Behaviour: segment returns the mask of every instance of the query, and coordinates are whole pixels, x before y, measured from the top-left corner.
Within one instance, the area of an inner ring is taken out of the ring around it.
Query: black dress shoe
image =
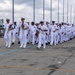
[[[20,41],[18,41],[18,44],[20,44]]]
[[[48,45],[48,43],[45,44]]]
[[[43,44],[42,45],[43,47]]]
[[[72,40],[72,38],[69,39]]]
[[[26,43],[29,44],[29,43],[30,42]]]
[[[50,44],[50,42],[47,43]]]
[[[14,42],[11,44],[14,45]]]
[[[38,44],[37,42],[36,44]]]

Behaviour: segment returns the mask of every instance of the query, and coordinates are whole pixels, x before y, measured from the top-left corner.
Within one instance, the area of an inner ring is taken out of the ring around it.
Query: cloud
[[[4,3],[4,0],[0,0],[0,3]]]
[[[15,0],[15,4],[19,4],[17,5],[24,4],[28,4],[32,3],[32,0]]]
[[[32,7],[33,9],[33,2],[34,0],[15,0],[15,4],[18,5],[24,5],[24,4],[28,6],[28,7]],[[37,9],[41,9],[43,6],[43,0],[38,1],[40,0],[35,0],[35,5],[36,5],[35,8]]]
[[[25,17],[26,19],[26,21],[32,21],[33,19],[33,0],[14,0],[15,2],[15,21],[18,21],[19,22],[21,17]],[[0,17],[5,19],[6,18],[10,18],[12,21],[12,0],[0,0],[0,9],[1,7],[0,12]],[[38,21],[42,20],[43,16],[42,13],[43,15],[43,0],[35,0],[35,4],[36,10],[35,9],[36,13],[35,15],[36,17],[36,22],[40,22]],[[50,0],[45,0],[45,20],[51,21],[50,20],[50,10],[51,12],[50,5]],[[53,13],[53,20],[57,21],[58,13],[58,0],[53,0],[53,5],[52,3],[53,9],[52,8]],[[60,23],[62,21],[63,9],[63,2],[62,4],[63,0],[59,0],[60,2],[60,6],[59,4],[60,8]],[[66,22],[67,8],[67,0],[65,0],[65,20]],[[74,0],[73,0],[69,2],[69,5],[73,4],[74,5],[75,4]],[[70,7],[69,9],[69,14],[70,12]]]

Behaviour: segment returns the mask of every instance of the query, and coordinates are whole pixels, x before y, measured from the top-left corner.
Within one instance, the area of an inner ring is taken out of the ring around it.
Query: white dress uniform
[[[71,36],[71,26],[67,26],[67,40],[70,40]]]
[[[70,34],[69,39],[72,39],[73,37],[73,30],[74,30],[72,26],[69,27],[70,31]]]
[[[31,24],[29,24],[28,35],[28,39],[27,43],[29,44],[30,41],[31,43],[31,36],[30,38],[31,34],[30,36],[30,30]]]
[[[59,42],[62,43],[63,41],[63,33],[64,35],[63,30],[63,26],[60,26],[59,35]]]
[[[12,27],[14,28],[11,32],[12,32],[12,43],[16,42],[15,41],[15,34],[16,34],[15,30],[15,25],[13,23]]]
[[[72,31],[73,29],[73,39],[75,36],[75,26],[73,24],[72,28],[73,27]]]
[[[64,35],[63,42],[68,41],[68,37],[67,30],[68,32],[68,27],[65,23],[64,28]]]
[[[56,39],[57,31],[56,33],[57,25],[51,25],[51,43],[49,44],[53,45],[53,42],[55,46],[57,43]]]
[[[58,45],[59,41],[59,33],[60,29],[58,25],[57,28],[56,34],[57,32],[56,37],[56,42]]]
[[[34,46],[35,43],[35,39],[36,27],[35,25],[31,25],[30,28],[30,37],[32,41],[31,41]]]
[[[45,39],[47,44],[50,42],[49,37],[49,28],[50,24],[49,24],[44,25],[48,28],[48,31],[46,31],[46,38]]]
[[[75,38],[75,24],[74,26],[74,34],[73,32]]]
[[[11,34],[12,30],[9,30],[10,22],[8,25],[7,22],[4,26],[5,31],[4,35],[5,43],[6,41],[6,46],[8,46],[8,48],[11,47]]]
[[[13,25],[14,29],[12,31],[13,35],[12,42],[14,43],[16,39],[19,41],[18,30],[19,30],[18,25]]]
[[[46,41],[45,43],[46,32],[43,30],[48,30],[48,29],[45,25],[41,26],[40,24],[39,29],[40,27],[39,33],[39,37],[38,35],[39,40],[38,44],[38,48],[40,48],[43,43],[43,48],[46,48]]]
[[[48,42],[51,43],[51,24],[49,24],[49,37]]]
[[[21,44],[20,48],[23,48],[21,47],[25,48],[27,44],[27,39],[28,29],[24,30],[22,28],[22,22],[20,22],[19,26],[20,30],[19,39]],[[28,24],[24,22],[24,28],[26,28],[30,26]]]

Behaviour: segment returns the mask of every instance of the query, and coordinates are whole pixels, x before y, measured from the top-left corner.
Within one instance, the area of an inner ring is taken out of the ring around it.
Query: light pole
[[[43,20],[45,20],[45,0],[43,0]]]
[[[14,0],[12,0],[12,22],[14,22]]]
[[[72,25],[72,6],[71,4],[70,11],[70,22]]]
[[[58,25],[59,23],[59,0],[58,1]]]
[[[63,23],[64,21],[64,0],[63,1]]]
[[[35,23],[35,0],[33,0],[33,20]]]
[[[75,23],[75,9],[74,7],[74,12],[73,23]]]
[[[69,5],[68,0],[67,1],[67,24],[68,22],[68,17],[69,19],[68,15],[69,13],[68,9]]]
[[[49,1],[51,1],[50,4],[51,4],[50,7],[50,23],[52,20],[52,0]]]

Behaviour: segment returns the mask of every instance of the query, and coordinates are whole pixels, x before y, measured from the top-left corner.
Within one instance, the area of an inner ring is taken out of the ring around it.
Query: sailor
[[[73,23],[71,27],[70,25],[70,39],[73,39],[74,37],[74,26]]]
[[[61,32],[61,42],[62,44],[65,40],[66,42],[67,30],[67,29],[64,23],[62,23],[61,30],[62,34]]]
[[[6,24],[4,26],[4,37],[6,44],[6,45],[9,49],[11,46],[11,33],[13,29],[12,25],[14,24],[10,24],[10,19],[6,19]]]
[[[14,45],[15,41],[15,34],[16,34],[15,30],[15,26],[14,22],[12,26],[14,29],[12,31],[12,38],[11,42],[12,40],[12,45]]]
[[[71,33],[71,38],[74,38],[75,34],[74,36],[74,32],[75,28],[74,30],[75,27],[73,23],[71,29],[72,35]]]
[[[73,35],[75,39],[75,26],[74,24],[73,31]]]
[[[13,36],[12,35],[12,40],[13,44],[12,42],[13,45],[16,39],[18,40],[18,44],[20,44],[19,38],[18,29],[19,29],[17,23],[15,22],[14,21],[13,26],[14,28],[12,32]]]
[[[51,30],[51,41],[50,45],[54,45],[52,44],[56,45],[57,43],[56,39],[57,31],[57,24],[56,26],[55,21],[52,21]]]
[[[27,22],[29,27],[27,37],[27,43],[28,45],[31,41],[30,32],[31,23],[29,22]]]
[[[50,44],[49,32],[49,28],[50,26],[49,22],[45,22],[47,23],[45,24],[48,29],[48,31],[46,31],[46,38],[45,41],[46,39],[46,44]]]
[[[63,34],[64,32],[63,37],[63,42],[69,41],[68,40],[68,27],[66,23],[64,23],[63,26]]]
[[[71,33],[72,29],[71,31],[72,26],[68,24],[67,25],[67,41],[70,40],[71,36]]]
[[[59,41],[61,45],[63,41],[63,35],[62,24],[59,24]]]
[[[21,45],[20,48],[23,48],[21,47],[26,48],[27,42],[27,36],[29,27],[27,23],[25,22],[25,18],[21,18],[21,21],[19,25],[19,34],[20,32],[19,37]]]
[[[43,43],[43,48],[46,48],[46,44],[45,39],[46,35],[46,31],[48,31],[48,28],[45,26],[43,21],[41,21],[39,27],[38,26],[39,34],[38,39],[39,37],[38,48],[40,49]]]
[[[36,24],[36,28],[35,39],[35,43],[38,44],[39,40],[38,35],[39,37],[39,30],[38,30],[40,23],[36,23],[35,26]]]
[[[31,41],[34,46],[35,43],[35,36],[36,30],[36,26],[34,22],[31,22],[30,31],[30,35]]]
[[[55,25],[57,25],[56,34],[56,44],[60,43],[59,42],[59,32],[60,28],[58,23]]]

